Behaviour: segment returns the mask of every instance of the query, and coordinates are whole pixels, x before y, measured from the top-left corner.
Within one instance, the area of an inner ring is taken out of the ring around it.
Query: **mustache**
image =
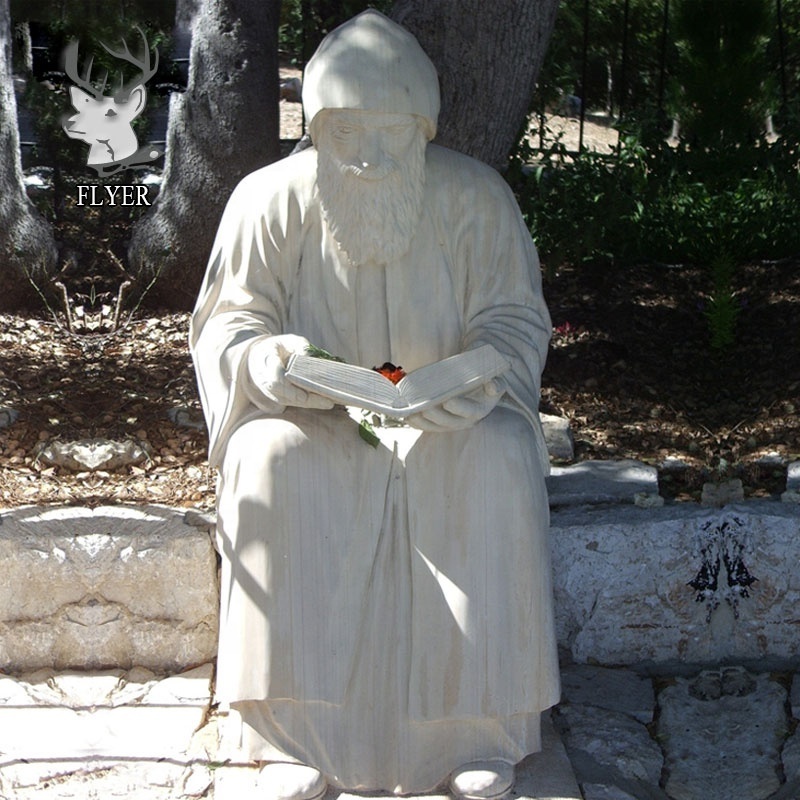
[[[382,180],[397,172],[401,166],[393,159],[389,158],[377,166],[361,167],[355,164],[345,164],[341,165],[341,170],[344,175],[360,178],[365,180],[376,181]]]

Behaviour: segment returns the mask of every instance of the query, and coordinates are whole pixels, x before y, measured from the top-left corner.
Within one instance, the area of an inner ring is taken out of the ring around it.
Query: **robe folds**
[[[310,149],[251,174],[235,190],[224,213],[191,326],[191,347],[210,436],[210,463],[219,468],[218,541],[223,561],[217,696],[242,715],[241,747],[250,758],[298,761],[318,767],[332,784],[351,789],[411,792],[432,790],[454,769],[471,760],[497,757],[513,763],[539,748],[539,714],[560,699],[547,533],[549,518],[544,479],[547,457],[537,411],[540,379],[551,329],[534,247],[509,188],[493,170],[464,156],[431,144],[427,147],[424,207],[409,252],[391,264],[354,266],[341,254],[322,216],[316,184],[316,150]],[[247,366],[248,348],[263,337],[294,333],[352,363],[368,367],[390,361],[410,370],[482,344],[492,344],[512,365],[502,380],[506,393],[494,411],[467,431],[422,432],[407,428],[382,428],[376,449],[359,439],[356,424],[341,406],[327,411],[253,405]]]

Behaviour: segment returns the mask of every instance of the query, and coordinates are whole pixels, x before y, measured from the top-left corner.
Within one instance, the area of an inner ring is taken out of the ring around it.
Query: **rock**
[[[793,491],[800,492],[800,461],[796,461],[788,465],[787,470],[787,491]]]
[[[786,740],[783,747],[781,755],[781,759],[784,772],[787,783],[800,779],[800,735],[796,733]]]
[[[559,706],[557,725],[562,731],[566,747],[571,759],[576,752],[589,757],[589,763],[595,770],[580,767],[581,760],[577,759],[576,773],[579,783],[597,783],[597,766],[607,771],[608,783],[617,784],[616,776],[621,776],[629,781],[639,781],[647,785],[658,787],[663,763],[663,756],[660,748],[650,736],[646,727],[625,714],[595,707],[574,705]]]
[[[640,800],[637,798],[614,785],[591,783],[583,783],[581,785],[584,800]]]
[[[567,467],[552,467],[547,482],[551,507],[570,505],[620,503],[633,503],[637,493],[658,494],[658,476],[655,468],[633,460],[619,461],[587,461]]]
[[[174,424],[181,427],[203,430],[206,428],[206,424],[201,414],[187,407],[176,407],[168,409],[167,415]]]
[[[47,443],[38,451],[37,458],[48,465],[61,467],[74,471],[112,470],[122,466],[139,464],[149,459],[147,451],[138,443],[131,440],[120,442],[102,439],[84,439],[69,442],[53,441]]]
[[[657,508],[664,505],[664,498],[657,494],[646,492],[637,492],[634,496],[634,505],[641,508]]]
[[[215,513],[209,513],[200,511],[196,509],[188,509],[184,515],[184,523],[197,528],[213,531],[216,527],[217,518]]]
[[[734,479],[720,483],[705,483],[702,490],[701,505],[716,507],[720,508],[730,504],[744,501],[744,494],[743,485],[741,479]]]
[[[574,438],[570,429],[569,420],[552,415],[540,414],[549,456],[557,460],[570,461],[574,459]]]
[[[771,467],[777,469],[783,468],[786,464],[786,459],[780,453],[774,452],[769,452],[758,457],[755,461],[757,465],[765,467]]]
[[[218,617],[217,560],[209,532],[183,524],[183,513],[155,506],[139,507],[19,509],[3,516],[0,532],[0,558],[5,575],[0,584],[0,671],[20,673],[48,667],[55,670],[146,667],[158,672],[174,672],[215,658]]]
[[[740,669],[708,673],[693,679],[676,678],[674,685],[666,687],[659,695],[658,735],[663,741],[665,751],[666,791],[675,800],[729,800],[733,797],[762,800],[779,789],[780,749],[789,722],[785,712],[786,690],[766,675],[751,675]]]
[[[18,418],[19,414],[17,410],[7,407],[0,407],[0,428],[10,427]]]
[[[281,80],[280,85],[280,99],[295,103],[302,103],[302,82],[298,77]]]
[[[561,669],[562,693],[562,701],[574,705],[589,705],[628,715],[644,725],[652,721],[655,705],[655,696],[651,680],[626,669],[612,669],[587,665],[571,665]]]
[[[794,673],[790,695],[790,702],[793,716],[798,719],[800,719],[800,673]]]
[[[800,490],[787,490],[781,494],[781,501],[788,504],[800,504]]]

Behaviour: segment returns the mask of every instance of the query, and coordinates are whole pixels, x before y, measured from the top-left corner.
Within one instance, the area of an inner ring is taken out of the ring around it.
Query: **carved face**
[[[380,180],[395,170],[408,158],[411,148],[420,133],[417,118],[411,115],[347,110],[327,111],[326,118],[322,122],[324,129],[323,138],[327,149],[350,173],[366,180]]]
[[[328,110],[317,116],[312,133],[318,152],[318,183],[323,212],[336,241],[353,264],[386,263],[408,252],[420,214],[424,191],[425,150],[427,142],[418,117],[413,115],[347,110]]]

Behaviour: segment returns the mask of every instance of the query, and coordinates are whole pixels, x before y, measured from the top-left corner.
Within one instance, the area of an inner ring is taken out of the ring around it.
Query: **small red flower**
[[[372,369],[378,372],[394,384],[397,384],[406,374],[401,366],[396,366],[390,362],[386,362],[380,367],[373,367]]]

